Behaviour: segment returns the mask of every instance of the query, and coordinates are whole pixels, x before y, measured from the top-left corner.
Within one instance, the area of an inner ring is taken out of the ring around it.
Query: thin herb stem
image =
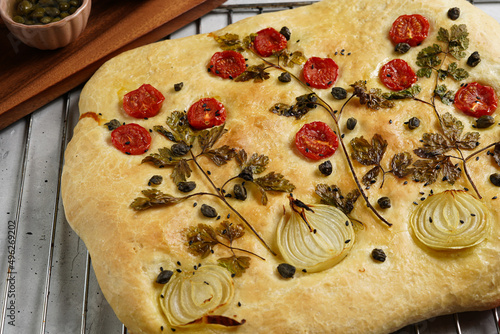
[[[338,114],[338,121],[340,121],[340,118],[345,107],[350,101],[354,96],[354,95],[355,94],[351,95],[348,99],[342,106]]]
[[[247,253],[255,256],[265,261],[265,258],[262,257],[250,251],[243,249],[227,245],[219,241],[219,244],[231,250],[232,251],[236,250],[239,251]],[[233,254],[234,256],[234,251]]]
[[[217,187],[213,182],[209,176],[205,171],[199,164],[191,150],[190,153],[194,162],[198,168],[204,175],[217,193],[217,197],[226,204],[226,206],[238,216],[262,243],[272,254],[276,256],[276,253],[269,247],[265,241],[253,227],[241,214],[228,203],[221,190],[217,188]]]
[[[466,161],[470,159],[480,153],[484,151],[489,149],[489,148],[493,147],[498,144],[500,144],[500,141],[491,144],[475,152],[474,152],[465,158],[465,162]]]
[[[472,186],[476,193],[480,200],[482,197],[479,192],[475,184],[472,180],[467,168],[467,164],[465,163],[465,159],[462,152],[458,147],[457,150],[460,153],[461,159],[463,162],[464,172],[469,182]]]
[[[237,179],[238,177],[239,179],[239,176],[235,176],[233,177],[232,177],[225,182],[221,187],[221,192],[222,192],[224,188],[227,184],[233,180]]]

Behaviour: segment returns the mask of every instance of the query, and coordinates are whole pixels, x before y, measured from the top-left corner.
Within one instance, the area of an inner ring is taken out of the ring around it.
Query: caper
[[[51,22],[52,20],[52,18],[48,16],[45,16],[41,18],[40,21],[43,24],[47,24]]]
[[[333,87],[331,91],[331,95],[332,95],[334,99],[338,100],[342,100],[346,98],[347,96],[347,92],[344,88],[340,87]]]
[[[196,183],[193,181],[182,181],[177,184],[177,186],[178,190],[185,193],[189,192],[195,189],[196,187]]]
[[[333,168],[331,162],[328,160],[319,165],[319,170],[323,175],[328,176],[332,174]]]
[[[377,202],[381,209],[387,209],[391,207],[391,201],[389,197],[380,197]]]
[[[58,8],[54,7],[47,7],[45,10],[46,14],[52,17],[56,17],[56,16],[60,15],[60,10]]]
[[[60,17],[56,17],[54,18],[53,18],[51,22],[57,22],[61,20],[61,18]]]
[[[236,183],[233,187],[233,190],[235,198],[239,200],[245,200],[247,197],[247,193],[246,189],[243,185],[237,184]]]
[[[183,87],[183,82],[178,83],[174,84],[174,89],[176,92],[180,91]]]
[[[469,57],[467,60],[467,65],[473,67],[477,66],[480,62],[481,61],[480,54],[476,51],[474,51]]]
[[[405,54],[406,53],[410,50],[411,46],[407,43],[398,43],[395,47],[395,51],[401,54]]]
[[[158,276],[157,275],[156,283],[161,284],[165,284],[169,282],[173,274],[173,271],[167,270],[162,270]]]
[[[37,7],[33,10],[32,15],[32,17],[34,18],[41,19],[44,15],[45,17],[45,9],[41,7]]]
[[[31,13],[34,8],[33,9],[33,4],[29,1],[24,0],[26,1],[22,1],[18,4],[18,8],[19,14],[22,14],[27,15]]]
[[[164,178],[160,175],[153,175],[148,182],[148,186],[159,185],[162,183],[163,179]]]
[[[459,18],[460,14],[460,8],[456,7],[455,7],[448,9],[448,17],[452,20],[457,20]]]
[[[490,178],[491,183],[496,186],[499,187],[500,187],[500,173],[493,173],[495,174],[491,174],[489,180]]]
[[[411,131],[412,130],[419,127],[420,125],[420,120],[416,117],[412,117],[408,122],[408,127]]]
[[[69,3],[67,2],[60,2],[59,5],[59,9],[61,12],[66,11],[68,11],[70,7]]]
[[[55,6],[56,4],[57,3],[53,0],[38,0],[38,5],[44,7]]]
[[[296,269],[294,266],[287,263],[282,263],[278,265],[277,269],[279,273],[282,277],[286,279],[291,278],[294,276]]]
[[[176,143],[172,145],[171,149],[173,154],[177,156],[182,156],[188,153],[190,149],[190,147],[186,144],[182,142],[180,143]]]
[[[249,167],[247,167],[243,169],[238,176],[239,177],[247,181],[253,181],[253,172],[251,168]]]
[[[211,206],[204,204],[201,207],[201,212],[204,216],[209,218],[213,218],[217,217],[217,213],[216,209]]]
[[[492,116],[488,115],[484,115],[477,119],[476,122],[476,127],[479,128],[487,128],[491,126],[495,123],[495,119]]]
[[[290,73],[286,72],[282,72],[278,78],[279,81],[285,83],[287,83],[291,81],[291,77]]]
[[[80,5],[79,1],[77,0],[70,0],[69,2],[70,6],[74,6],[76,7]]]
[[[291,36],[291,33],[288,27],[285,26],[281,28],[280,33],[285,37],[287,41],[290,40]]]
[[[351,117],[347,120],[346,125],[347,129],[349,130],[353,130],[357,124],[357,120],[355,118]]]
[[[376,248],[374,249],[373,249],[371,254],[373,259],[380,262],[384,262],[386,260],[386,256],[385,252],[381,249]]]
[[[61,16],[62,20],[63,19],[70,15],[68,12],[62,12],[60,16]]]
[[[25,23],[25,19],[21,16],[17,15],[13,17],[13,21],[17,23],[23,24]]]

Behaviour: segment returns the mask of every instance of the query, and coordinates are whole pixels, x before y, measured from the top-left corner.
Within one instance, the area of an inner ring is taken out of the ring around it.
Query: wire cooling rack
[[[118,320],[102,295],[91,266],[91,259],[83,244],[66,222],[60,196],[60,185],[64,150],[70,138],[79,116],[77,105],[81,86],[59,98],[0,132],[0,259],[0,334],[65,333],[100,334],[124,334],[128,331]],[[250,3],[240,0],[230,0],[224,5],[166,38],[177,38],[218,29],[246,17],[266,12],[286,9],[309,4],[313,1],[292,2],[257,0]],[[435,318],[398,330],[397,334],[463,334],[500,334],[498,309],[488,311],[463,313]],[[470,1],[500,21],[500,1],[476,0]]]

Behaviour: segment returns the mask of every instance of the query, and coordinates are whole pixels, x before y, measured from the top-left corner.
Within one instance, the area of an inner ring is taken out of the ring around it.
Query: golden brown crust
[[[471,249],[457,252],[437,252],[418,246],[408,230],[408,219],[416,203],[433,191],[471,187],[463,175],[452,188],[446,181],[427,186],[410,181],[405,186],[402,180],[387,175],[383,188],[375,187],[366,192],[373,204],[381,196],[391,197],[394,207],[381,212],[393,225],[390,229],[376,219],[360,198],[352,215],[364,223],[347,258],[331,269],[315,274],[297,273],[292,280],[282,280],[275,269],[282,259],[271,255],[249,231],[234,245],[264,256],[266,261],[252,258],[251,266],[242,277],[235,278],[235,298],[223,314],[247,321],[235,332],[388,333],[408,324],[446,313],[491,308],[500,304],[500,210],[491,198],[499,192],[486,178],[499,169],[488,155],[480,154],[480,160],[468,163],[469,171],[494,218],[492,233],[485,242]],[[230,211],[214,198],[199,197],[174,206],[135,212],[128,207],[146,186],[151,175],[164,174],[164,181],[159,188],[164,192],[180,195],[169,178],[169,172],[140,162],[145,156],[126,156],[111,145],[109,131],[89,116],[79,121],[66,151],[62,185],[64,205],[68,222],[84,241],[92,256],[93,266],[104,294],[120,319],[134,333],[158,333],[161,326],[168,326],[158,303],[161,286],[153,283],[161,268],[188,270],[198,263],[216,263],[216,256],[229,256],[223,248],[216,249],[216,254],[202,260],[187,252],[183,230],[200,222],[217,224],[202,217],[193,202],[212,204],[225,217]],[[277,102],[293,103],[295,97],[305,93],[305,88],[296,83],[282,84],[277,81],[278,71],[271,71],[271,79],[260,83],[223,80],[207,73],[206,66],[212,54],[221,50],[211,35],[200,35],[157,43],[127,52],[107,62],[83,88],[79,113],[96,112],[105,120],[117,119],[124,122],[136,122],[147,128],[163,123],[172,111],[186,109],[201,97],[216,97],[227,107],[227,132],[220,143],[271,157],[268,170],[281,173],[297,187],[293,195],[306,203],[320,202],[313,189],[317,183],[336,184],[346,191],[355,187],[345,159],[340,150],[331,158],[334,173],[326,178],[318,172],[317,164],[302,157],[293,144],[294,135],[303,124],[318,120],[333,123],[325,111],[318,107],[300,120],[276,116],[267,110]],[[416,49],[404,55],[395,54],[387,35],[393,20],[401,14],[421,13],[430,20],[430,36],[418,50],[433,43],[439,27],[449,28],[453,23],[468,25],[471,51],[480,51],[482,63],[470,71],[468,82],[478,81],[500,91],[500,33],[499,24],[465,1],[358,0],[354,1],[326,0],[318,4],[289,11],[262,15],[234,24],[214,34],[234,33],[244,36],[270,26],[279,29],[286,24],[292,32],[291,50],[300,50],[307,56],[332,57],[341,69],[336,86],[346,87],[358,80],[368,80],[368,87],[383,88],[377,76],[380,66],[392,58],[404,58],[415,68]],[[405,101],[388,110],[372,111],[354,101],[345,108],[341,123],[346,143],[358,135],[369,139],[378,132],[390,143],[382,165],[387,166],[394,153],[415,149],[424,132],[436,131],[438,124],[431,107],[415,101]],[[246,202],[231,202],[238,211],[249,220],[273,249],[276,226],[288,201],[283,193],[271,193],[267,206],[259,205],[259,192],[252,189]],[[158,116],[145,120],[131,119],[120,108],[122,95],[144,83],[152,84],[165,95],[166,100]],[[202,157],[200,163],[212,172],[212,178],[218,186],[237,171],[234,161],[219,168]],[[473,119],[456,112],[453,106],[438,105],[440,113],[450,111],[465,124],[465,131],[470,131]],[[500,138],[497,126],[481,132],[481,147]],[[421,99],[429,100],[435,79],[420,79]],[[383,264],[369,258],[373,248],[384,248],[388,258]],[[461,8],[462,16],[455,23],[446,17],[447,10],[454,5]],[[336,110],[344,103],[333,100],[328,90],[315,90]],[[151,152],[171,144],[154,132]],[[212,189],[196,169],[191,178],[197,181],[199,191]],[[404,124],[412,115],[419,117],[423,125],[410,132]],[[351,116],[357,118],[358,124],[353,131],[345,131],[345,120]],[[356,172],[361,176],[368,168],[355,163]],[[248,64],[258,64],[256,57],[247,52]],[[181,92],[174,92],[173,85],[179,82],[185,83]],[[455,91],[460,84],[446,81],[449,88]],[[202,332],[222,330],[215,327],[207,327]],[[296,66],[292,71],[300,76],[301,66]],[[238,223],[233,213],[229,221]]]

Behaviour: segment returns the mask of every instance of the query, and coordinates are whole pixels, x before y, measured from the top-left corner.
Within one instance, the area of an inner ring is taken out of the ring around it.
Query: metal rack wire
[[[0,263],[2,278],[0,282],[0,334],[21,333],[41,333],[124,334],[128,331],[117,319],[100,291],[91,266],[91,259],[83,244],[66,223],[60,198],[60,187],[64,150],[70,138],[79,116],[77,104],[81,86],[0,132],[0,183],[2,187],[0,194],[0,220],[5,223],[0,228],[0,235],[7,236],[0,240],[0,254],[8,261]],[[498,308],[490,311],[458,314],[431,319],[402,329],[397,334],[452,333],[473,333],[500,334]],[[215,30],[245,17],[271,11],[281,10],[309,4],[315,1],[233,4],[221,6],[197,21],[166,38],[176,38]],[[468,0],[474,4],[500,4],[500,0]],[[479,322],[482,328],[476,331]]]

